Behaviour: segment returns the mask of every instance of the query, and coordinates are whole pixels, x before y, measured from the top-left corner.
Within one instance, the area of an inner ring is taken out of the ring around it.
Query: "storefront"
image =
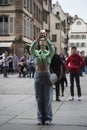
[[[15,46],[14,46],[13,42],[0,42],[0,54],[4,53],[6,49],[8,51],[10,51],[8,52],[14,54],[15,50]]]

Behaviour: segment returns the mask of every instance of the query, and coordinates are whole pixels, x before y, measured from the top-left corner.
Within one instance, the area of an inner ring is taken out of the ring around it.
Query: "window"
[[[70,35],[70,39],[74,39],[74,35]]]
[[[86,39],[86,35],[82,35],[82,39]]]
[[[31,38],[30,37],[30,25],[28,20],[27,22],[27,37]]]
[[[33,2],[33,10],[34,8],[33,12],[34,18],[35,18],[40,22],[42,22],[42,13],[40,9],[40,7],[39,9],[35,2]],[[47,16],[45,19],[45,14],[43,10],[43,16],[44,14],[43,18],[44,16],[44,22],[46,20],[47,22]]]
[[[35,30],[35,25],[33,26],[34,34],[34,41],[36,39]]]
[[[8,4],[8,0],[0,0],[0,5],[3,5]]]
[[[27,0],[27,7],[29,10],[30,6],[30,0]]]
[[[30,19],[24,18],[24,26],[22,27],[24,27],[23,31],[24,29],[23,34],[24,36],[28,38],[32,39],[32,21],[31,23]]]
[[[33,12],[34,14],[33,14],[35,18],[35,9],[36,6],[34,2],[33,4],[34,9]]]
[[[76,43],[76,47],[79,47],[79,43]]]
[[[30,39],[32,39],[32,22],[30,22]]]
[[[32,12],[32,0],[30,0],[30,12]]]
[[[26,5],[28,10],[31,12],[32,12],[32,0],[27,0],[27,1]]]
[[[38,19],[40,22],[40,9],[38,9]]]
[[[42,24],[42,11],[40,11],[40,21]]]
[[[24,0],[23,3],[25,8],[31,12],[32,12],[32,0]]]
[[[85,47],[85,43],[81,43],[81,47]]]
[[[61,24],[60,23],[56,23],[55,26],[56,29],[60,30],[61,28]]]
[[[36,5],[36,19],[38,19],[38,7]]]
[[[57,35],[52,35],[52,41],[55,42],[57,41]]]
[[[86,39],[86,35],[70,35],[70,39]]]
[[[13,17],[3,16],[4,17],[0,17],[0,35],[7,35],[11,33],[14,33],[14,18]]]
[[[76,22],[77,25],[80,25],[83,24],[79,21]]]
[[[38,34],[40,31],[41,30],[34,25],[34,29],[33,27],[34,31],[34,38],[35,40],[38,36]]]
[[[75,39],[81,39],[80,35],[75,35]]]
[[[56,12],[56,15],[59,16],[60,12]]]
[[[70,43],[70,47],[73,47],[74,45],[74,43]]]
[[[23,33],[25,37],[26,35],[26,19],[24,17],[24,32]]]
[[[14,0],[0,0],[0,5],[4,5],[13,4],[14,2]]]
[[[14,17],[10,17],[9,20],[9,33],[12,34],[14,33]]]
[[[24,7],[28,6],[27,5],[27,1],[25,0],[22,2],[24,3]]]
[[[44,9],[43,14],[43,19],[47,24],[47,15],[48,15],[46,11]]]

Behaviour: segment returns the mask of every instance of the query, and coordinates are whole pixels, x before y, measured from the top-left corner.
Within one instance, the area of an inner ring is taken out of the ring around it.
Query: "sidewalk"
[[[20,88],[20,91],[21,93],[24,86],[20,87],[16,86],[13,85],[12,88],[13,90],[11,90],[10,86],[11,84],[12,79],[19,84],[17,80],[21,80],[20,86],[22,82],[23,85],[24,85],[23,82],[27,81],[28,82],[32,85],[33,80],[31,79],[18,79],[14,77],[11,77],[7,79],[4,79],[0,77],[0,94],[1,92],[0,99],[0,130],[61,130],[87,130],[87,87],[86,83],[87,77],[86,75],[83,77],[81,77],[81,84],[83,88],[82,91],[83,93],[82,100],[81,102],[77,100],[77,96],[75,96],[75,100],[70,102],[68,99],[69,99],[69,88],[70,87],[66,88],[66,93],[65,97],[61,97],[61,102],[56,102],[55,99],[55,94],[54,92],[53,107],[53,120],[52,125],[46,126],[47,125],[42,126],[38,126],[37,124],[36,105],[35,96],[33,90],[28,93],[27,95],[26,90],[30,88],[25,88],[25,94],[23,93],[20,94],[18,90],[17,94],[17,87],[18,89]],[[10,94],[5,95],[6,91],[4,90],[7,90],[9,94],[9,90],[10,92]],[[13,87],[16,89],[15,94],[13,92],[14,90]],[[7,83],[8,82],[4,87],[3,83]],[[9,89],[6,88],[9,86]],[[11,93],[11,91],[12,92],[12,96]],[[8,83],[10,82],[10,84]],[[30,87],[32,87],[31,85]],[[69,87],[69,84],[68,85]],[[75,91],[76,93],[76,90]]]

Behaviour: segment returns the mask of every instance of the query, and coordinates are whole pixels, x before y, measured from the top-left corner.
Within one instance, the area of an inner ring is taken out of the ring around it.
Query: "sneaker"
[[[73,95],[69,100],[69,101],[73,101],[74,99]]]
[[[8,78],[8,76],[3,76],[4,78]]]
[[[39,125],[44,125],[44,122],[40,121],[36,124]]]
[[[51,121],[45,121],[45,125],[50,125],[51,123]]]
[[[81,101],[81,97],[78,97],[78,101]]]

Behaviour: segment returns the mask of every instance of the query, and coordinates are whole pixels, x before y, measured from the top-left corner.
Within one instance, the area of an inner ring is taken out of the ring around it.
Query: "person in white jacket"
[[[2,53],[2,57],[3,67],[3,77],[7,77],[8,69],[9,62],[8,51],[5,51],[3,55]]]

